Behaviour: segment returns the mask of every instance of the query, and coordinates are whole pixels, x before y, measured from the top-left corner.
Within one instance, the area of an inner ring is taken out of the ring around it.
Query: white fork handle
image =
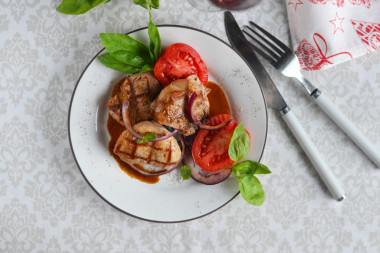
[[[281,111],[282,117],[290,129],[300,145],[310,160],[317,171],[319,175],[327,187],[334,199],[338,201],[342,201],[346,198],[344,189],[336,178],[335,176],[321,156],[319,152],[313,143],[308,135],[305,131],[292,111],[288,107]]]
[[[313,95],[318,106],[338,125],[356,144],[374,163],[380,169],[380,153],[376,151],[375,147],[360,131],[338,108],[329,98],[319,91]]]

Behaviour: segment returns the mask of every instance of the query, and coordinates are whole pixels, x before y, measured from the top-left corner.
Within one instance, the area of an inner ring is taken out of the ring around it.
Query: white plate
[[[120,169],[117,163],[109,153],[108,148],[109,137],[106,126],[108,114],[106,107],[114,83],[126,74],[104,67],[95,57],[84,71],[77,84],[73,94],[69,112],[69,137],[72,150],[77,164],[86,180],[98,195],[111,205],[128,214],[145,220],[163,222],[178,222],[198,218],[216,210],[232,200],[239,192],[237,180],[232,176],[220,184],[210,186],[198,183],[191,179],[186,181],[182,180],[177,170],[160,177],[160,181],[155,184],[147,184],[132,178]],[[234,50],[221,40],[202,31],[180,26],[159,26],[163,49],[173,43],[182,42],[190,45],[198,51],[209,69],[209,79],[221,85],[226,93],[231,107],[233,116],[237,122],[242,122],[252,135],[252,146],[248,159],[259,161],[263,153],[267,132],[267,112],[262,92],[252,72],[245,62]],[[131,32],[130,35],[148,44],[147,28]]]

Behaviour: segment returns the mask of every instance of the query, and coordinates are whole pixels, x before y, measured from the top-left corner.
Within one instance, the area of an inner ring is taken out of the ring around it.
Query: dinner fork
[[[376,165],[380,169],[380,154],[377,152],[375,147],[359,130],[338,108],[333,102],[303,76],[301,72],[301,67],[298,59],[292,50],[283,43],[268,32],[253,22],[249,20],[249,26],[245,25],[243,31],[247,37],[256,43],[249,42],[253,49],[263,57],[270,61],[271,65],[281,72],[283,75],[297,79],[305,89],[311,97],[313,97],[318,106],[338,125]]]

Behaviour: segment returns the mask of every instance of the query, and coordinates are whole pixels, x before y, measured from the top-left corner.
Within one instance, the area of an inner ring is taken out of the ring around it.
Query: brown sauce
[[[130,168],[129,165],[122,161],[113,151],[116,144],[117,140],[120,135],[125,129],[125,127],[121,125],[109,115],[107,122],[107,129],[111,138],[109,142],[108,148],[110,153],[114,158],[117,162],[120,168],[131,177],[143,182],[151,184],[156,184],[159,180],[159,176],[149,176],[143,175]],[[226,96],[222,88],[217,84],[213,82],[208,82],[207,87],[211,90],[208,96],[209,101],[210,105],[209,117],[211,117],[220,114],[226,114],[231,115],[230,107]],[[114,97],[114,91],[112,95]]]
[[[114,154],[113,150],[117,141],[117,140],[120,135],[120,134],[126,129],[110,116],[108,116],[107,124],[107,128],[111,138],[108,146],[110,154],[112,155],[117,162],[120,168],[131,177],[143,182],[151,184],[157,183],[159,181],[159,177],[157,176],[146,176],[139,173],[132,169],[115,154]]]
[[[211,89],[211,91],[208,95],[208,99],[210,104],[209,114],[209,118],[210,117],[220,114],[226,114],[231,115],[231,112],[229,104],[226,96],[222,88],[217,84],[209,81],[207,84],[207,88]]]

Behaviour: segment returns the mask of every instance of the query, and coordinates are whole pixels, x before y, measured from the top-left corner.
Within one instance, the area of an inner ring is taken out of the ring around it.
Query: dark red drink
[[[210,0],[211,2],[217,6],[225,9],[236,10],[240,10],[245,9],[251,7],[259,2],[261,0]]]

